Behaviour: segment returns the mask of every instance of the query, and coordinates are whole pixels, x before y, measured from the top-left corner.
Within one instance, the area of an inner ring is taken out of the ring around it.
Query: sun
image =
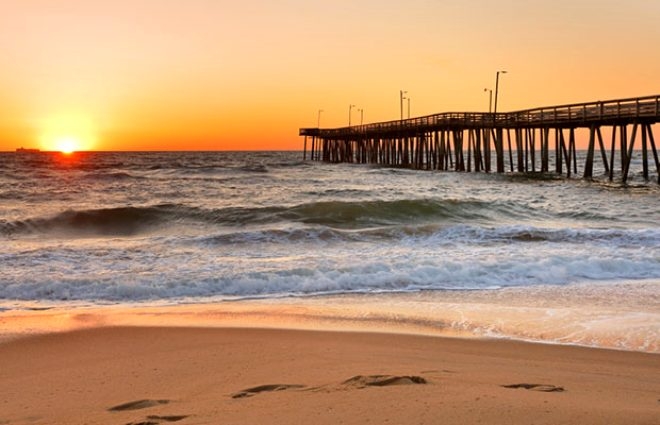
[[[93,120],[87,115],[80,113],[71,113],[67,114],[60,114],[49,116],[40,123],[41,130],[39,138],[40,147],[44,150],[61,152],[65,154],[93,149],[97,143],[97,132]]]
[[[74,152],[79,150],[83,144],[80,140],[75,137],[71,136],[62,136],[54,139],[54,146],[55,150],[61,152],[65,154],[70,154]]]

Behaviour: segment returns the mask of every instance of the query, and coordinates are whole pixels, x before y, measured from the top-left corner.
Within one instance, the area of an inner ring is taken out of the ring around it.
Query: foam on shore
[[[660,352],[660,281],[646,281],[630,283],[524,287],[475,291],[423,291],[411,293],[360,294],[308,297],[295,297],[200,303],[154,304],[140,304],[116,306],[97,306],[33,303],[12,305],[10,309],[0,312],[3,333],[0,338],[5,339],[20,335],[55,332],[102,326],[162,326],[247,327],[386,332],[486,338],[504,338],[536,342],[566,344],[656,353]]]

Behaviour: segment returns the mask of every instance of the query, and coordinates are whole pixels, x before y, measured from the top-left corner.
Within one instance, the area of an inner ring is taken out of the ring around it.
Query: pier
[[[601,161],[606,176],[612,181],[616,175],[624,183],[628,180],[636,145],[641,149],[641,174],[645,180],[651,179],[650,152],[653,157],[657,180],[660,185],[660,163],[652,129],[660,120],[660,95],[546,107],[504,113],[474,112],[448,112],[413,118],[331,129],[313,128],[301,128],[299,134],[304,137],[304,160],[308,155],[308,142],[311,142],[309,156],[311,160],[335,163],[357,163],[431,170],[470,172],[525,173],[537,172],[593,178],[595,161]],[[578,165],[576,146],[576,132],[580,128],[588,132],[588,146],[585,159]]]

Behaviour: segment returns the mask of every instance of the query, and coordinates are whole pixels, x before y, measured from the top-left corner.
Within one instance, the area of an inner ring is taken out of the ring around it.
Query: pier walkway
[[[652,126],[660,121],[660,95],[545,107],[506,113],[449,112],[408,119],[331,129],[301,128],[299,134],[304,137],[304,159],[307,158],[308,139],[311,139],[310,159],[319,161],[376,164],[421,169],[490,172],[492,167],[497,172],[553,172],[569,176],[581,174],[584,178],[592,178],[597,143],[604,170],[610,181],[614,179],[615,169],[623,182],[627,182],[636,145],[639,140],[641,152],[641,174],[645,180],[649,180],[649,149],[653,156],[658,183],[660,183],[660,163],[652,130]],[[578,172],[576,145],[576,129],[585,129],[588,133],[588,145],[586,157]],[[603,137],[604,130],[609,130],[609,147]],[[550,170],[551,151],[554,153],[553,170]]]

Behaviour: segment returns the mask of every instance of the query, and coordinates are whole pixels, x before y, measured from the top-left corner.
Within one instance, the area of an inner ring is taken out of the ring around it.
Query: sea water
[[[24,309],[25,305],[74,308],[78,306],[213,303],[258,299],[267,303],[346,306],[342,313],[357,318],[364,311],[415,321],[486,335],[595,345],[658,352],[660,317],[660,186],[634,178],[626,185],[561,178],[552,175],[436,172],[349,164],[331,164],[303,161],[301,152],[92,152],[67,155],[56,153],[0,153],[0,315]]]

